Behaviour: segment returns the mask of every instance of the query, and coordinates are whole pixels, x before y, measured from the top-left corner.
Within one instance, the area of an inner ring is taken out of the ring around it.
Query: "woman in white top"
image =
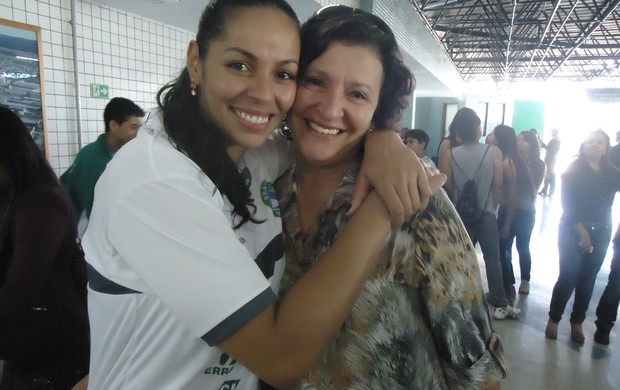
[[[89,313],[92,333],[90,389],[218,389],[222,388],[257,389],[258,377],[277,387],[288,387],[306,375],[323,349],[345,319],[390,230],[390,215],[375,190],[366,198],[320,266],[314,268],[282,300],[275,297],[282,270],[280,211],[272,184],[287,166],[286,144],[266,141],[294,102],[300,48],[299,22],[285,0],[214,0],[205,8],[196,39],[189,44],[186,67],[176,81],[158,92],[159,110],[151,114],[138,136],[116,155],[97,184],[94,208],[83,243],[89,268]],[[396,224],[429,199],[430,189],[418,162],[412,174],[409,162],[401,170],[402,158],[413,157],[396,135],[387,133],[374,143],[368,140],[367,154],[377,154],[373,165],[384,167],[366,177],[395,203]],[[402,150],[404,155],[389,158],[394,164],[386,167],[384,159]],[[393,140],[399,148],[388,146]]]

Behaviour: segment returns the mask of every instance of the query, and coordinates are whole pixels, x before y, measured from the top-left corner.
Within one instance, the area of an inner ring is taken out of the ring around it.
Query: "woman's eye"
[[[277,73],[277,75],[279,79],[284,80],[294,80],[296,79],[296,75],[294,73],[286,71],[282,71]]]
[[[362,100],[366,101],[367,99],[366,95],[360,92],[354,92],[351,94],[355,99]]]
[[[234,62],[229,65],[229,67],[235,70],[240,71],[246,71],[248,70],[248,66],[244,63],[240,62]]]
[[[322,80],[317,78],[311,77],[307,77],[304,79],[304,83],[308,85],[315,86],[322,86],[323,84]]]

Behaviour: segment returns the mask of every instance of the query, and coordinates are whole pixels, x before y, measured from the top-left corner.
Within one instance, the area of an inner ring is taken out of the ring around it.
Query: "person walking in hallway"
[[[75,213],[79,223],[78,229],[80,236],[83,236],[93,206],[95,187],[97,181],[116,152],[124,145],[135,137],[145,115],[144,111],[131,100],[119,97],[110,100],[106,106],[103,114],[105,126],[105,132],[98,137],[96,141],[84,147],[77,155],[74,162],[60,177],[61,184],[69,196],[73,205]]]
[[[536,191],[541,182],[544,171],[544,164],[539,158],[538,178],[533,181],[531,172],[525,160],[519,151],[519,147],[523,144],[530,146],[523,141],[518,141],[514,128],[504,125],[498,125],[493,132],[496,143],[502,152],[503,160],[503,176],[504,192],[499,207],[498,220],[500,243],[500,258],[505,290],[509,303],[513,305],[516,298],[515,279],[512,261],[512,245],[516,236],[520,263],[522,280],[519,291],[523,293],[529,293],[529,284],[531,264],[531,256],[529,250],[529,243],[535,219],[535,209]],[[522,133],[518,139],[523,140]],[[532,136],[531,132],[524,132]]]
[[[552,131],[552,139],[546,144],[540,146],[546,150],[545,157],[546,171],[544,185],[540,193],[541,196],[552,196],[555,190],[556,180],[555,167],[557,160],[557,156],[559,152],[560,148],[559,130],[555,127]]]
[[[466,182],[473,180],[475,184],[477,195],[477,204],[479,212],[475,221],[463,221],[473,244],[480,243],[486,268],[486,273],[489,291],[488,300],[494,308],[492,316],[496,319],[518,318],[520,311],[509,304],[503,285],[502,269],[500,264],[498,227],[495,213],[502,190],[502,158],[500,149],[495,146],[478,143],[481,135],[480,119],[472,109],[466,107],[460,109],[455,116],[450,126],[451,132],[455,133],[459,146],[449,149],[451,164],[446,164],[448,180],[445,187],[456,205],[463,193]]]
[[[562,177],[562,202],[563,212],[560,222],[558,238],[560,269],[559,276],[552,293],[549,312],[549,319],[545,332],[546,338],[557,339],[558,326],[570,297],[575,291],[575,297],[570,321],[572,341],[583,343],[585,339],[582,328],[593,290],[596,277],[605,257],[611,237],[611,208],[615,194],[620,188],[620,172],[609,163],[608,158],[610,147],[609,136],[600,129],[589,134],[581,145],[577,159],[571,164]]]
[[[610,271],[607,284],[599,301],[596,311],[597,320],[595,321],[597,329],[594,335],[594,341],[603,345],[609,345],[610,341],[610,333],[615,323],[620,302],[620,225],[619,225],[612,241],[613,245],[613,254]],[[616,134],[616,145],[611,148],[609,155],[610,163],[615,167],[620,169],[620,130]]]

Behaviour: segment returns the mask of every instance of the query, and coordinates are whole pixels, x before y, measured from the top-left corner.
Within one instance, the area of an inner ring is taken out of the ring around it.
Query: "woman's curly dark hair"
[[[372,120],[373,126],[377,128],[390,128],[401,119],[403,109],[408,106],[408,98],[412,93],[415,86],[415,79],[409,69],[404,63],[395,37],[389,26],[382,19],[377,16],[361,10],[339,5],[334,5],[320,9],[302,25],[301,36],[302,45],[299,72],[299,76],[303,76],[309,64],[322,55],[333,42],[355,45],[362,45],[375,50],[383,66],[384,81],[379,96],[379,101]]]

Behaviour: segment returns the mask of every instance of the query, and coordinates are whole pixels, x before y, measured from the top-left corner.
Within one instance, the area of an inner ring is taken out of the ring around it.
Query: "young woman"
[[[530,288],[531,266],[531,255],[529,247],[531,235],[534,227],[536,210],[535,208],[536,194],[543,180],[545,173],[545,165],[540,156],[540,149],[538,140],[535,134],[529,131],[522,131],[518,137],[518,145],[519,153],[523,159],[528,170],[530,181],[530,187],[533,191],[533,196],[530,191],[517,193],[517,204],[510,231],[509,236],[506,242],[506,250],[510,255],[512,252],[512,243],[516,238],[516,247],[519,255],[520,275],[521,281],[518,292],[520,294],[529,294]],[[514,281],[514,272],[511,279]]]
[[[347,320],[299,388],[308,389],[344,389],[357,388],[380,389],[426,389],[445,388],[480,389],[504,375],[498,337],[492,330],[483,294],[477,260],[466,233],[444,192],[432,198],[426,211],[393,232],[386,243]],[[285,298],[311,273],[326,265],[324,255],[345,232],[351,222],[346,216],[359,167],[363,137],[373,126],[386,127],[398,120],[403,104],[413,87],[413,77],[402,61],[395,38],[387,24],[374,15],[344,6],[330,6],[320,10],[302,26],[302,53],[300,61],[300,78],[296,101],[287,121],[299,150],[295,166],[276,183],[285,224],[286,265],[282,288]],[[348,274],[334,274],[346,283],[352,276]],[[324,302],[311,309],[323,310]]]
[[[527,225],[532,224],[531,228],[525,227],[531,231],[533,227],[533,216],[536,191],[532,187],[532,181],[527,166],[519,153],[516,133],[512,127],[504,125],[497,125],[492,132],[496,144],[502,152],[503,192],[499,205],[498,222],[500,249],[500,259],[506,296],[512,306],[516,299],[515,279],[512,264],[512,241],[514,237],[512,233],[513,229],[523,224]],[[523,213],[528,206],[533,208]],[[516,225],[512,225],[516,218]],[[529,281],[529,268],[527,271]]]
[[[77,226],[71,203],[61,187],[52,169],[30,135],[28,130],[18,116],[6,108],[0,106],[0,118],[2,137],[0,144],[0,360],[4,360],[0,389],[6,390],[29,389],[69,389],[88,371],[89,334],[86,301],[86,278],[82,253],[77,241]]]
[[[437,166],[439,171],[447,175],[450,169],[451,159],[451,149],[455,147],[459,146],[460,142],[458,140],[456,136],[457,128],[455,127],[458,122],[453,120],[449,126],[448,130],[449,134],[444,138],[440,142],[438,149],[438,161]],[[457,110],[455,118],[459,115]]]
[[[598,130],[589,134],[581,145],[577,159],[568,168],[562,176],[562,204],[563,212],[560,222],[558,238],[560,273],[553,290],[545,336],[550,339],[557,339],[558,324],[561,319],[568,301],[574,290],[575,294],[572,314],[570,319],[572,340],[578,343],[583,343],[585,339],[583,334],[582,325],[585,318],[597,274],[605,257],[611,237],[611,208],[615,194],[620,188],[620,172],[609,163],[607,156],[610,149],[610,138],[605,132]]]
[[[264,144],[290,108],[295,95],[300,45],[298,20],[285,0],[216,0],[209,3],[202,16],[197,36],[188,47],[187,66],[176,82],[163,88],[157,96],[161,109],[151,114],[138,136],[119,151],[98,182],[93,210],[84,243],[89,269],[89,310],[92,334],[91,372],[89,389],[136,388],[206,389],[219,388],[256,389],[259,377],[277,387],[288,387],[307,374],[322,350],[345,319],[389,232],[390,220],[384,205],[373,191],[351,218],[351,223],[324,258],[325,264],[307,275],[282,300],[275,297],[283,270],[280,210],[271,184],[286,167],[285,142]],[[429,187],[418,197],[416,182],[404,181],[383,189],[404,201],[397,214],[403,215],[418,207]],[[409,158],[411,154],[395,134],[388,134],[379,143],[383,149],[392,137]],[[394,171],[402,162],[395,159]],[[381,169],[374,176],[386,176]]]

